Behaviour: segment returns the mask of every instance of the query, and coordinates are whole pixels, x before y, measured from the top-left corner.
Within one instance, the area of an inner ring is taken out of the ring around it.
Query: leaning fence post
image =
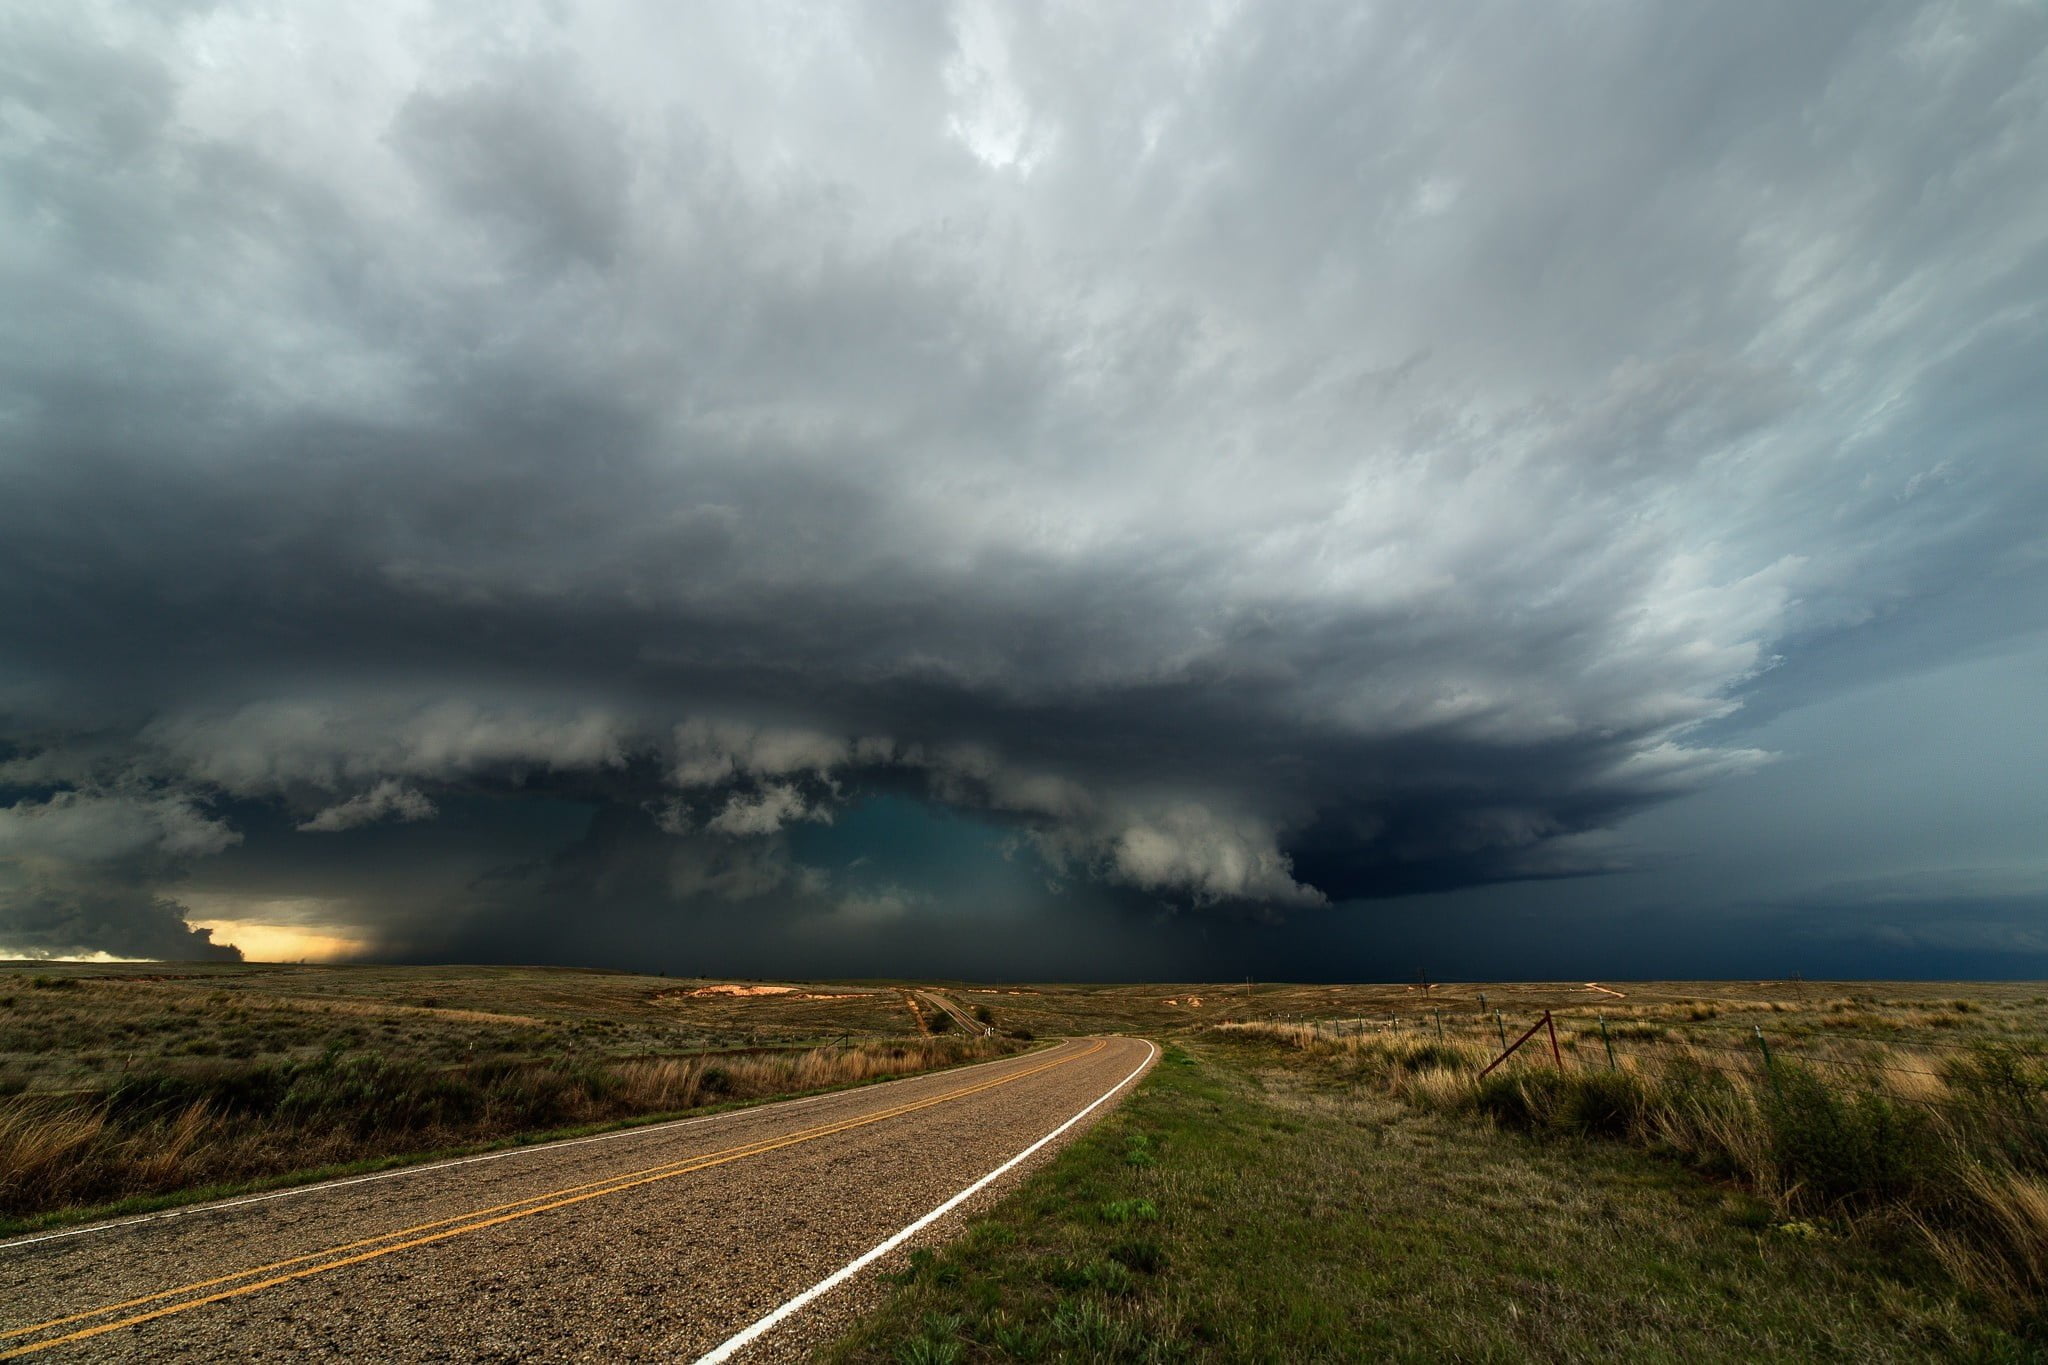
[[[1505,1036],[1504,1021],[1499,1011],[1494,1011],[1501,1046],[1504,1050],[1508,1044]]]
[[[1502,1065],[1512,1054],[1518,1050],[1549,1022],[1549,1014],[1546,1012],[1511,1044],[1504,1044],[1503,1052],[1479,1072],[1475,1080],[1482,1080],[1495,1069]]]
[[[1596,1015],[1598,1020],[1602,1038],[1606,1051],[1606,1055],[1610,1065],[1610,1070],[1618,1069],[1604,1017],[1604,1012]]]
[[[1562,1071],[1562,1059],[1551,1013],[1546,1009],[1542,1021],[1548,1033],[1548,1038],[1553,1055],[1554,1065]]]
[[[1753,1025],[1754,1031],[1762,1056],[1766,1073],[1774,1091],[1778,1088],[1775,1072],[1774,1060],[1760,1025]]]

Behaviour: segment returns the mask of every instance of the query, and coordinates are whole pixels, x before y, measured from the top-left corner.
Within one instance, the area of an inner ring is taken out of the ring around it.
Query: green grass
[[[1935,1269],[1884,1263],[1818,1225],[1776,1226],[1760,1205],[1653,1156],[1593,1141],[1533,1142],[1479,1123],[1420,1112],[1387,1097],[1346,1087],[1277,1049],[1193,1042],[1174,1047],[1133,1096],[947,1249],[916,1254],[882,1305],[821,1357],[833,1361],[1607,1360],[1662,1361],[2034,1359],[2031,1349],[1956,1301]]]

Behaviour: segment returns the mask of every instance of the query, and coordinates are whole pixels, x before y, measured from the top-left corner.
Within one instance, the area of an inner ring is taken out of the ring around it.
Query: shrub
[[[1568,1071],[1545,1069],[1512,1074],[1499,1071],[1480,1082],[1473,1096],[1473,1104],[1502,1126],[1523,1131],[1620,1138],[1634,1135],[1642,1126],[1649,1099],[1641,1082],[1633,1074],[1611,1071]]]
[[[1581,1134],[1613,1138],[1629,1137],[1640,1129],[1648,1099],[1643,1086],[1633,1074],[1616,1071],[1594,1071],[1575,1076],[1564,1092],[1564,1103],[1556,1120],[1563,1126]]]
[[[1926,1123],[1877,1093],[1844,1095],[1803,1067],[1780,1063],[1774,1069],[1761,1106],[1781,1173],[1789,1188],[1807,1191],[1825,1203],[1864,1207],[1908,1196],[1935,1165]]]
[[[1547,1116],[1554,1106],[1560,1075],[1552,1071],[1518,1074],[1501,1071],[1489,1076],[1479,1082],[1474,1096],[1475,1107],[1502,1126],[1523,1131],[1535,1131],[1547,1126]]]

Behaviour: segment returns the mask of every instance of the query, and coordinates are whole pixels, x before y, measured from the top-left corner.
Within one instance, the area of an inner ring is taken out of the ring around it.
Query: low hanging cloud
[[[225,823],[208,815],[195,801],[180,795],[131,795],[64,790],[42,801],[24,800],[0,809],[0,856],[36,863],[45,861],[72,864],[112,863],[154,854],[176,858],[214,855],[241,841],[241,836]]]
[[[479,16],[396,2],[266,18],[223,7],[42,11],[11,28],[0,120],[0,424],[0,863],[0,944],[190,944],[103,926],[176,921],[180,878],[255,852],[234,841],[271,817],[270,841],[431,836],[470,802],[558,801],[601,813],[552,863],[513,833],[471,906],[405,912],[471,918],[629,888],[649,915],[778,899],[839,924],[883,921],[884,893],[803,864],[794,842],[878,795],[905,796],[1000,827],[1056,888],[1180,911],[1303,913],[1354,899],[1624,867],[1620,820],[1770,761],[1739,735],[1744,705],[1817,646],[1970,586],[2010,605],[1986,631],[2031,629],[2048,563],[2038,445],[2048,272],[2048,133],[2038,11],[1847,5],[1716,13],[1653,4],[1579,23],[1404,3],[1185,11],[1165,44],[1154,7],[852,6],[795,43],[767,11],[519,5]],[[435,942],[434,925],[385,919],[365,930],[383,946]]]
[[[242,836],[188,798],[172,795],[104,794],[67,790],[0,808],[0,954],[41,957],[96,953],[117,957],[233,960],[239,952],[212,942],[209,932],[188,927],[182,905],[156,891],[191,860],[215,855],[242,841]]]
[[[384,779],[359,795],[323,809],[296,827],[303,832],[338,832],[387,819],[410,821],[431,819],[438,813],[432,802],[422,794],[393,779]]]

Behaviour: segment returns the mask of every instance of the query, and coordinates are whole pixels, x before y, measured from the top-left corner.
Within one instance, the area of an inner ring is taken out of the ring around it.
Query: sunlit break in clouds
[[[1394,974],[2037,973],[2048,958],[2048,11],[1858,2],[1793,6],[437,4],[15,6],[0,35],[0,954],[552,961],[766,974],[1373,977]]]

